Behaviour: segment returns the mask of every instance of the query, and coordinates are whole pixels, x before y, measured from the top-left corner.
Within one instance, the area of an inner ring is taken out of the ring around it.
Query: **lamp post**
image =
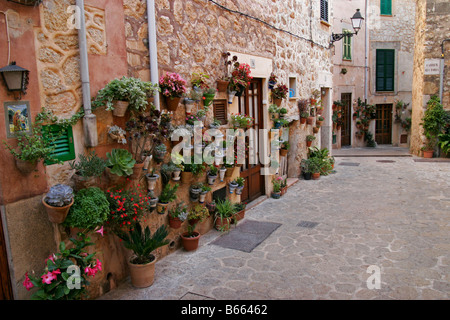
[[[27,88],[29,79],[29,71],[19,66],[14,62],[11,62],[9,65],[0,69],[0,74],[1,74],[5,84],[8,91],[13,92],[19,92],[19,100],[21,99],[21,95],[26,93]]]
[[[341,33],[339,34],[332,33],[331,38],[331,45],[335,42],[340,40],[345,37],[352,37],[353,35],[357,35],[359,31],[361,28],[362,23],[364,19],[360,13],[360,9],[356,9],[356,11],[352,18],[351,17],[352,24],[353,30],[354,28],[354,33],[348,32]]]

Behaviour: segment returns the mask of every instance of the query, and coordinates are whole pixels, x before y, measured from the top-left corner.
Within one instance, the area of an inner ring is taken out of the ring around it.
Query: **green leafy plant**
[[[103,159],[97,156],[95,151],[91,151],[88,155],[79,154],[78,161],[69,162],[71,169],[75,170],[75,173],[83,177],[98,177],[102,175],[106,167],[106,161]]]
[[[308,135],[306,138],[307,141],[313,141],[317,138],[313,135]]]
[[[74,203],[71,207],[68,215],[63,225],[82,229],[88,231],[94,230],[96,227],[101,226],[107,221],[110,210],[109,203],[104,192],[99,187],[88,187],[77,192],[74,198]]]
[[[211,176],[217,176],[218,172],[218,168],[216,166],[212,165],[209,166],[209,170],[208,174]]]
[[[438,135],[442,133],[445,123],[446,114],[440,101],[437,96],[433,96],[427,103],[427,108],[422,119],[422,123],[421,124],[423,128],[425,137],[427,138],[426,150],[433,150],[438,142]]]
[[[324,162],[322,158],[317,157],[313,157],[308,159],[309,161],[309,171],[312,173],[320,173]]]
[[[148,97],[155,95],[160,91],[159,87],[149,82],[142,81],[141,79],[130,77],[123,77],[120,79],[115,79],[109,82],[105,87],[98,91],[97,95],[92,103],[94,108],[97,108],[101,106],[106,106],[106,110],[110,111],[114,109],[113,102],[115,100],[128,101],[130,109],[138,112],[145,111],[148,105]]]
[[[277,177],[273,179],[272,180],[273,191],[274,193],[278,193],[281,192],[282,184],[282,178],[278,176],[279,177]]]
[[[280,83],[276,85],[272,91],[272,94],[273,98],[284,99],[286,98],[289,91],[288,87],[284,84],[282,83]]]
[[[161,193],[159,197],[159,202],[164,203],[169,203],[176,200],[177,196],[176,195],[177,189],[178,191],[179,184],[174,184],[172,187],[170,184],[166,184],[161,192]]]
[[[280,108],[279,113],[283,115],[287,114],[287,109],[283,107],[284,108]]]
[[[141,224],[137,223],[134,228],[127,233],[119,233],[118,235],[120,239],[122,239],[124,246],[128,249],[133,251],[134,255],[131,259],[130,262],[134,264],[146,264],[151,262],[156,259],[152,252],[161,247],[168,244],[169,240],[166,239],[168,235],[168,231],[166,226],[162,225],[155,231],[152,236],[149,226],[146,226],[143,231]]]
[[[300,165],[302,174],[303,173],[312,173],[310,166],[310,160],[308,159],[302,159]]]
[[[202,184],[201,188],[201,192],[208,192],[212,190],[213,189],[209,186],[208,185]]]
[[[238,186],[239,187],[243,187],[245,183],[245,178],[241,177],[238,177],[234,180]]]
[[[224,219],[228,218],[232,218],[233,216],[236,212],[236,208],[234,204],[227,198],[228,199],[222,200],[220,199],[216,201],[216,218],[220,218]]]
[[[184,202],[180,202],[173,208],[168,211],[168,213],[169,217],[174,218],[178,218],[182,221],[184,221],[187,219],[188,213],[188,206],[185,205]]]
[[[268,109],[268,112],[274,114],[275,114],[279,113],[279,109],[277,105],[275,104],[271,104]]]
[[[290,143],[288,141],[284,141],[281,146],[282,149],[289,150],[290,148]]]
[[[111,152],[106,154],[107,158],[106,166],[110,168],[111,173],[115,174],[119,176],[130,176],[133,172],[133,168],[136,162],[133,158],[133,155],[128,151],[124,149],[112,149]]]
[[[200,204],[195,204],[191,209],[188,214],[188,220],[198,220],[198,222],[200,222],[209,217],[209,210],[204,206]]]
[[[79,240],[72,238],[69,239],[74,245],[67,248],[65,243],[61,242],[59,246],[59,252],[51,255],[46,259],[46,265],[44,271],[41,276],[36,277],[32,275],[25,274],[24,286],[28,291],[35,287],[39,289],[31,295],[31,300],[79,300],[86,297],[87,288],[90,284],[89,277],[93,277],[100,271],[102,271],[102,264],[100,260],[94,258],[96,253],[88,253],[86,249],[89,246],[95,245],[82,233]],[[71,277],[75,272],[78,272],[79,277]]]

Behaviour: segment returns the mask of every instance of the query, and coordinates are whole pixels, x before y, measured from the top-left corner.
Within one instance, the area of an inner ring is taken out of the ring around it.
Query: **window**
[[[58,125],[49,125],[43,127],[43,135],[45,139],[52,139],[52,145],[55,146],[55,151],[50,155],[55,159],[62,161],[67,161],[75,159],[75,153],[73,139],[73,133],[71,125],[65,129]],[[55,163],[51,161],[46,161],[45,163],[47,166]]]
[[[321,21],[329,22],[328,15],[328,0],[320,0],[320,17]]]
[[[343,60],[350,60],[352,59],[351,48],[351,41],[352,37],[350,36],[345,36],[343,39]],[[352,33],[348,30],[345,30],[344,28],[343,32],[344,34],[347,33],[351,34]]]
[[[392,15],[392,0],[380,0],[380,14],[383,15]]]
[[[214,118],[220,121],[222,125],[226,124],[228,119],[227,110],[227,100],[223,99],[217,99],[219,100],[214,100],[213,104],[213,108]]]
[[[289,77],[289,98],[293,98],[297,97],[297,78],[295,77]]]
[[[376,49],[376,91],[394,91],[394,68],[395,50],[391,49]]]

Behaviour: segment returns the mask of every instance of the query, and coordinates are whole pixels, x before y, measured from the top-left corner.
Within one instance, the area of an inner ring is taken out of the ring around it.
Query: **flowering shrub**
[[[107,223],[108,227],[115,233],[124,228],[131,229],[143,216],[150,204],[149,199],[143,189],[141,189],[139,184],[137,189],[115,189],[113,190],[109,189],[106,191],[108,200],[110,204],[110,214]]]
[[[166,97],[182,97],[183,94],[186,93],[186,80],[183,79],[179,74],[175,73],[170,73],[170,72],[161,77],[159,81],[159,85],[161,90],[161,93]]]
[[[242,128],[244,129],[249,128],[253,125],[254,119],[253,117],[248,116],[245,114],[231,114],[231,121],[232,125],[235,129],[238,128]]]
[[[251,72],[250,67],[249,65],[244,63],[240,64],[239,62],[235,62],[234,66],[234,70],[231,73],[231,75],[229,87],[231,91],[234,91],[241,92],[247,88],[253,78],[250,74]]]
[[[273,179],[272,178],[273,192],[276,193],[281,192],[281,188],[282,188],[283,181],[282,177],[279,176]]]
[[[65,243],[61,242],[59,248],[60,252],[49,256],[46,260],[46,266],[43,273],[40,277],[30,276],[26,273],[23,285],[28,291],[34,287],[40,288],[30,297],[34,300],[80,300],[86,293],[86,288],[89,284],[88,277],[93,277],[100,271],[102,271],[102,264],[100,260],[94,258],[95,253],[87,255],[85,248],[94,244],[87,241],[91,240],[81,233],[81,240],[69,239],[73,242],[74,246],[70,248],[66,248]]]
[[[272,94],[273,98],[280,99],[285,99],[287,96],[289,89],[288,91],[288,87],[284,84],[279,83],[272,91]]]

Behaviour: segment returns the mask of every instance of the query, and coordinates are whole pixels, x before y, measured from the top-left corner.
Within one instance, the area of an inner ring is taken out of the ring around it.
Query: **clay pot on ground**
[[[240,211],[235,214],[235,216],[234,216],[236,221],[238,221],[242,220],[245,216],[245,214],[246,210],[244,209]]]
[[[229,230],[231,225],[233,221],[233,217],[224,218],[220,217],[216,217],[215,220],[215,228],[216,230],[224,232]]]
[[[127,261],[130,272],[131,282],[134,287],[139,288],[144,288],[148,287],[152,285],[154,281],[155,269],[156,258],[157,257],[153,256],[154,260],[146,264],[134,264],[131,262],[134,258],[134,255]]]
[[[70,209],[74,202],[74,199],[72,199],[71,203],[68,205],[61,207],[50,206],[50,205],[45,202],[45,195],[42,199],[42,202],[47,212],[49,220],[53,223],[59,223],[59,224],[64,222]]]
[[[423,157],[426,158],[433,158],[434,151],[432,150],[424,150],[423,153]]]
[[[113,103],[113,108],[114,108],[112,112],[114,116],[119,117],[124,117],[129,105],[129,102],[127,101],[114,100],[112,103]]]
[[[181,235],[181,240],[183,247],[186,251],[193,251],[197,249],[198,248],[200,236],[201,236],[199,232],[195,231],[193,231],[192,235],[189,235],[188,231],[182,234]]]
[[[281,192],[272,192],[271,195],[271,197],[275,199],[279,199],[281,196]]]
[[[320,172],[316,172],[318,173],[312,173],[312,179],[314,180],[318,180],[320,177]]]

